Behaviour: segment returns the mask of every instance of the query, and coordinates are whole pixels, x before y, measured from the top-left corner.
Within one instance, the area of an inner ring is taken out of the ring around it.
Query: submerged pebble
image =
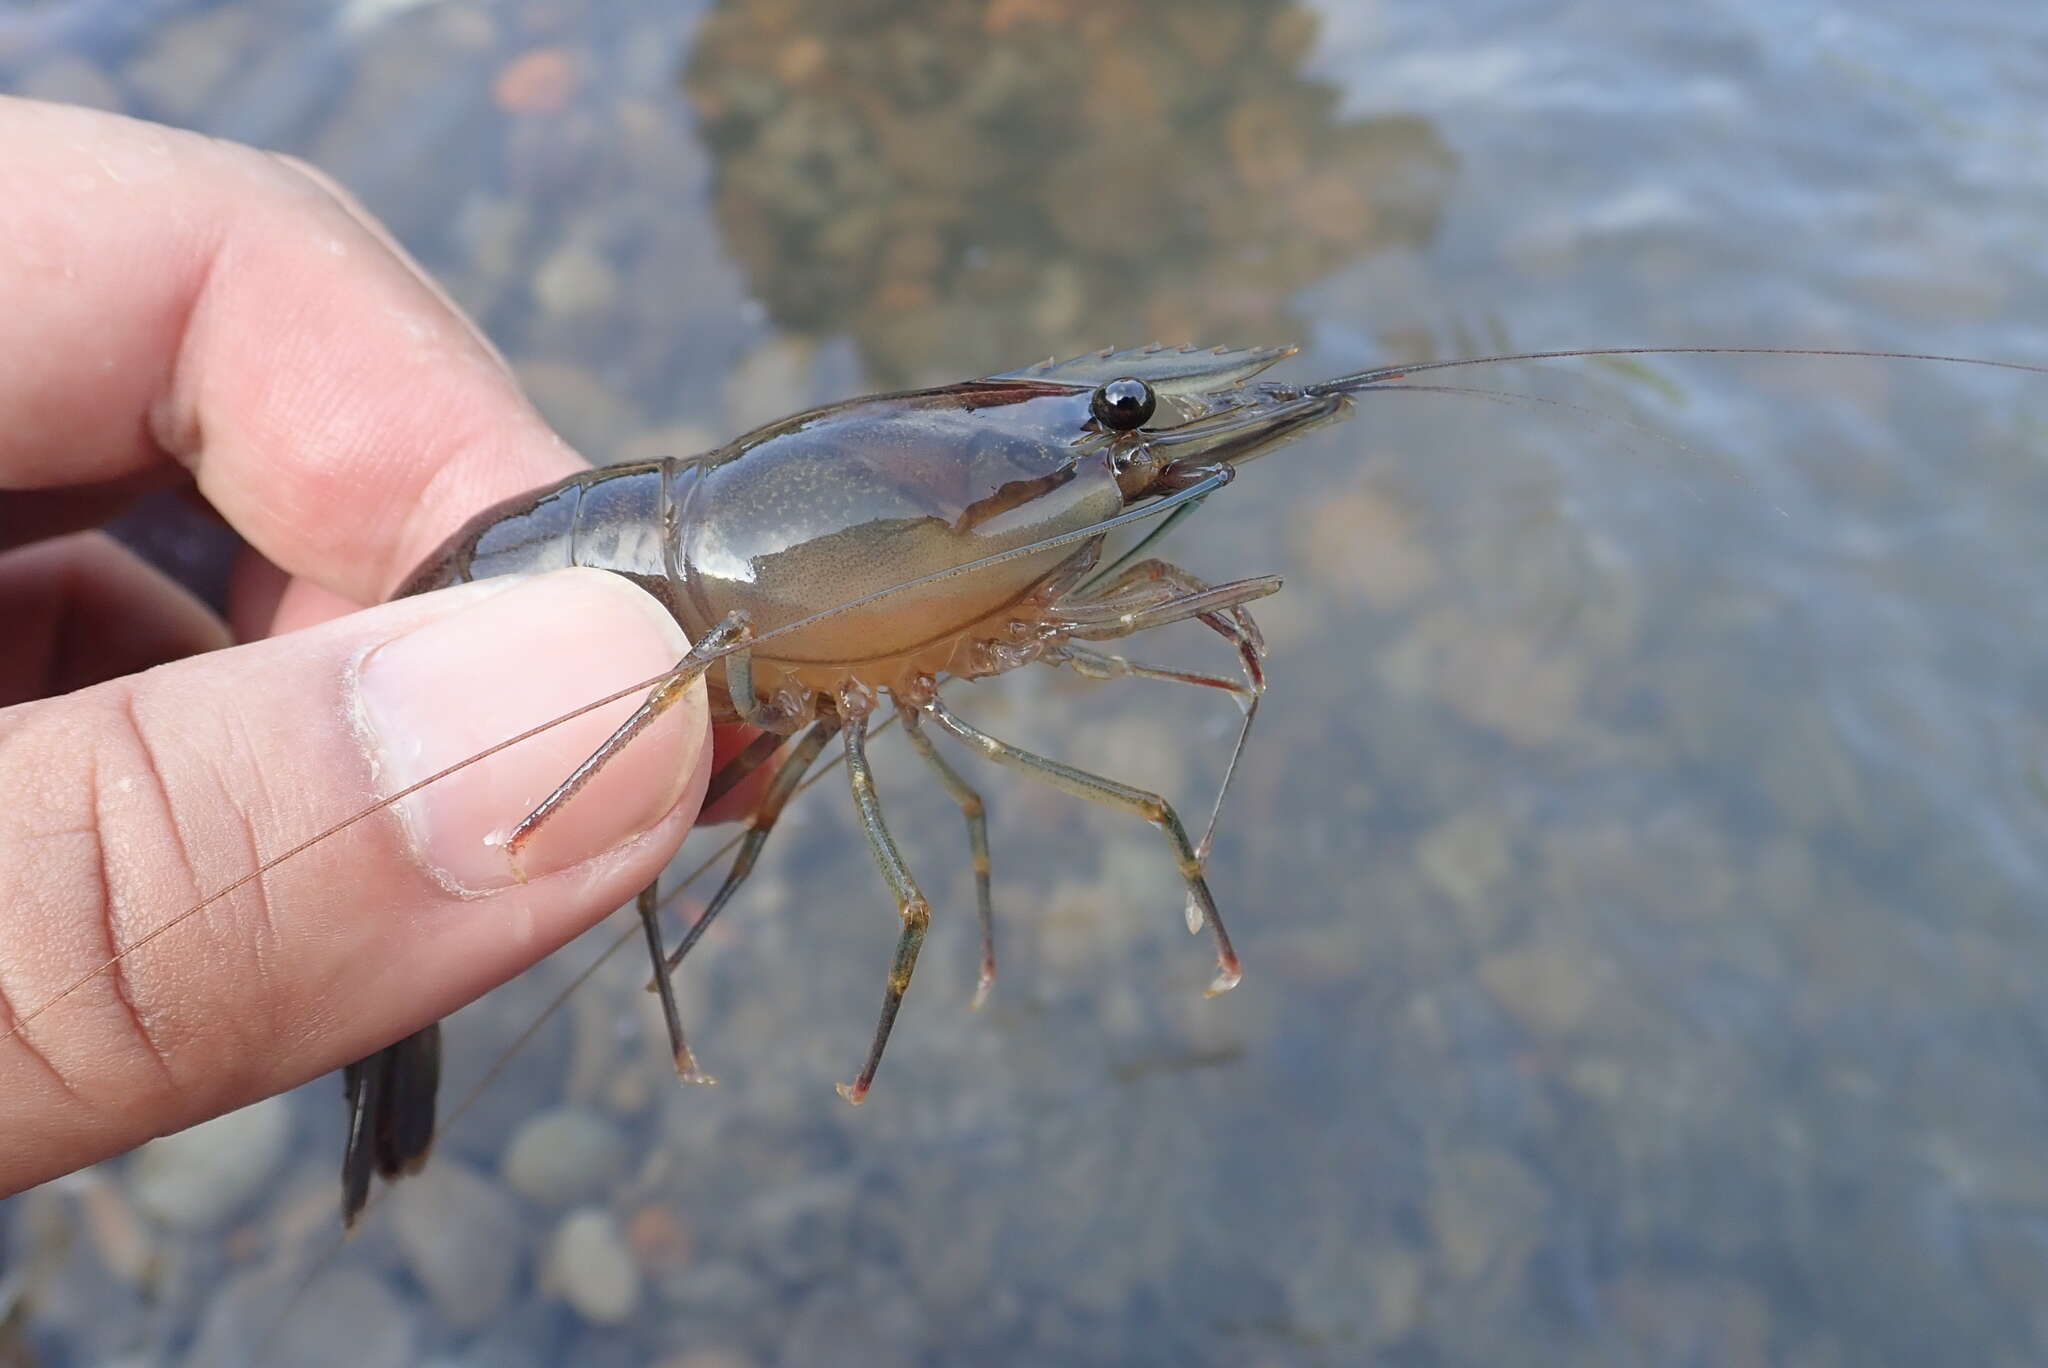
[[[546,1110],[522,1125],[505,1151],[501,1171],[510,1188],[533,1201],[547,1205],[564,1205],[587,1198],[613,1185],[626,1163],[626,1143],[615,1125],[590,1110],[572,1105]]]
[[[579,1315],[596,1324],[615,1325],[628,1321],[641,1302],[641,1273],[622,1230],[610,1212],[587,1207],[569,1214],[556,1230],[548,1252],[546,1279]]]
[[[176,1134],[153,1141],[136,1153],[129,1170],[129,1182],[136,1203],[155,1220],[178,1231],[196,1231],[216,1228],[238,1213],[270,1180],[286,1152],[293,1131],[289,1098],[273,1097]]]
[[[185,1363],[192,1365],[292,1364],[297,1368],[398,1368],[416,1362],[414,1321],[402,1299],[384,1280],[359,1267],[332,1268],[317,1274],[301,1289],[293,1268],[264,1263],[236,1274],[213,1294]]]
[[[391,1226],[409,1267],[428,1293],[442,1319],[456,1328],[473,1329],[490,1320],[507,1302],[524,1265],[526,1216],[508,1194],[451,1156],[441,1154],[417,1176],[407,1180],[402,1200],[391,1201]]]
[[[559,317],[601,314],[615,303],[619,289],[618,274],[602,254],[586,244],[568,243],[559,248],[543,261],[534,273],[534,297],[546,314]]]

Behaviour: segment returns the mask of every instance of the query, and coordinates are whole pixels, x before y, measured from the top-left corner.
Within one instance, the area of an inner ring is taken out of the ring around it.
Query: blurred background
[[[961,760],[991,800],[1001,982],[975,1015],[973,901],[957,813],[906,752],[878,745],[878,780],[936,922],[874,1096],[856,1112],[831,1093],[859,1065],[897,925],[836,778],[792,809],[756,878],[680,978],[686,1017],[717,1090],[675,1086],[636,952],[618,956],[547,1019],[346,1247],[335,1214],[343,1108],[333,1079],[0,1204],[0,1362],[11,1364],[1354,1364],[2013,1364],[2048,1358],[2048,716],[2048,380],[1960,366],[1782,357],[1676,358],[1462,370],[1438,378],[1520,395],[1373,393],[1352,420],[1252,467],[1165,548],[1200,575],[1285,574],[1286,592],[1259,605],[1273,685],[1209,870],[1247,967],[1239,990],[1205,1001],[1209,951],[1180,931],[1180,884],[1151,830]],[[691,454],[806,404],[1140,341],[1304,345],[1284,376],[1521,348],[1738,343],[1905,349],[2048,362],[2048,9],[2007,4],[1235,0],[0,0],[0,90],[119,110],[303,155],[348,184],[505,350],[550,420],[593,461]],[[956,708],[1000,735],[1207,808],[1237,721],[1227,701],[1145,682],[1096,686],[1039,668],[953,691]],[[464,1098],[619,928],[611,926],[453,1020],[446,1096]],[[1228,656],[1192,625],[1131,644],[1142,658],[1227,670]],[[203,582],[206,553],[142,519],[132,534]]]

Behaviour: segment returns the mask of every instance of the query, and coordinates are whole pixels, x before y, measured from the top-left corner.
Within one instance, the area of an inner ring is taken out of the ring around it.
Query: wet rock
[[[842,1176],[827,1175],[766,1190],[748,1206],[744,1227],[749,1244],[771,1269],[790,1282],[829,1281],[835,1273],[855,1262],[856,1193],[852,1181]]]
[[[1549,1202],[1547,1193],[1526,1166],[1505,1151],[1470,1147],[1431,1164],[1433,1181],[1426,1212],[1443,1268],[1455,1279],[1470,1279],[1506,1265],[1525,1261],[1541,1234]]]
[[[129,1185],[136,1203],[155,1220],[178,1231],[215,1229],[236,1214],[264,1187],[284,1157],[292,1132],[291,1104],[287,1097],[274,1097],[176,1134],[152,1142],[136,1153],[129,1171]]]
[[[1865,837],[1873,834],[1871,805],[1864,792],[1865,777],[1842,743],[1839,719],[1816,699],[1771,698],[1767,707],[1759,706],[1753,690],[1740,703],[1740,724],[1762,733],[1752,761],[1757,784],[1770,796],[1789,825],[1801,831],[1821,831],[1840,826]],[[1909,800],[1904,806],[1904,820],[1897,823],[1902,836],[1918,836],[1926,821]]]
[[[865,1288],[827,1284],[795,1311],[781,1341],[786,1363],[831,1363],[837,1368],[887,1368],[917,1359],[923,1345],[921,1320],[917,1306],[901,1289],[882,1287]]]
[[[538,48],[521,55],[501,69],[492,86],[492,98],[500,109],[513,114],[557,113],[570,103],[579,83],[579,73],[573,56],[561,47]]]
[[[811,393],[811,366],[816,346],[803,338],[779,337],[764,341],[735,363],[725,383],[726,422],[731,431],[741,433],[787,415],[794,399]]]
[[[529,359],[514,365],[523,389],[555,429],[577,449],[600,460],[628,433],[641,425],[633,407],[590,371],[566,362]]]
[[[240,1368],[245,1365],[290,1363],[308,1368],[398,1368],[416,1362],[414,1325],[405,1303],[388,1285],[367,1271],[351,1267],[331,1269],[318,1275],[294,1296],[296,1277],[291,1270],[266,1265],[236,1275],[211,1298],[198,1338],[185,1362],[196,1368]]]
[[[1290,0],[1232,6],[1132,5],[1109,15],[1059,0],[1004,0],[926,14],[800,1],[714,6],[700,30],[683,82],[717,166],[714,206],[731,251],[776,323],[814,334],[851,333],[873,377],[887,384],[994,371],[1024,358],[1157,334],[1169,341],[1298,336],[1286,300],[1344,263],[1430,235],[1456,159],[1428,123],[1411,118],[1345,119],[1324,86],[1299,72],[1301,45],[1263,37],[1315,26]],[[1143,31],[1144,42],[1109,39]]]
[[[1763,1368],[1772,1362],[1769,1303],[1753,1288],[1723,1280],[1670,1278],[1632,1272],[1620,1278],[1609,1291],[1608,1303],[1645,1361],[1710,1363],[1740,1368]]]
[[[397,1368],[415,1362],[413,1325],[404,1303],[390,1287],[367,1271],[343,1267],[316,1278],[263,1355],[268,1361],[315,1367],[334,1364],[334,1368]]]
[[[1924,1153],[1933,1170],[1954,1190],[1979,1203],[2048,1212],[2048,1163],[2044,1161],[2035,1136],[1986,1127],[1968,1128],[1960,1126],[1933,1131],[1924,1143]]]
[[[469,280],[493,286],[501,284],[521,268],[522,240],[528,231],[532,208],[521,201],[474,190],[464,201],[453,221],[453,232],[458,244],[464,273]]]
[[[520,1275],[525,1255],[525,1218],[512,1198],[476,1172],[444,1154],[406,1184],[403,1199],[391,1202],[391,1227],[407,1263],[429,1295],[442,1319],[457,1329],[473,1329],[486,1323],[504,1306]]]
[[[119,1281],[132,1285],[139,1285],[156,1267],[157,1245],[151,1230],[116,1186],[100,1179],[100,1169],[80,1176],[79,1204],[81,1220],[103,1267]],[[0,1322],[5,1320],[5,1307],[0,1305]]]
[[[1421,1317],[1426,1268],[1421,1254],[1393,1243],[1363,1249],[1349,1234],[1339,1237],[1333,1246],[1316,1251],[1287,1291],[1294,1311],[1305,1331],[1321,1339],[1351,1343],[1375,1350],[1391,1346],[1411,1336]]]
[[[1989,1221],[1972,1237],[1978,1264],[1990,1289],[2016,1313],[2024,1317],[2037,1347],[2048,1346],[2048,1233],[2036,1222],[2006,1219]]]
[[[1460,814],[1432,829],[1416,845],[1416,860],[1426,880],[1457,905],[1481,945],[1496,935],[1505,912],[1496,893],[1512,869],[1512,858],[1506,835],[1498,822],[1479,814]]]
[[[563,245],[544,260],[535,272],[534,291],[536,302],[546,314],[555,317],[601,314],[615,304],[619,290],[618,275],[608,260],[590,245],[572,242]]]
[[[630,1319],[640,1303],[642,1285],[640,1271],[623,1232],[610,1212],[588,1207],[570,1214],[556,1230],[548,1254],[545,1279],[583,1319],[602,1325],[619,1325]]]
[[[1366,1260],[1366,1289],[1373,1320],[1368,1337],[1374,1345],[1389,1345],[1407,1338],[1415,1329],[1420,1319],[1423,1304],[1424,1266],[1420,1257],[1405,1249],[1391,1246],[1374,1251]]]
[[[1608,1057],[1582,1057],[1574,1060],[1563,1073],[1563,1078],[1569,1086],[1592,1102],[1611,1106],[1621,1101],[1631,1081],[1628,1063],[1620,1059]]]
[[[1379,669],[1383,681],[1397,692],[1441,700],[1468,722],[1498,734],[1519,745],[1534,747],[1559,742],[1576,719],[1586,682],[1586,665],[1529,632],[1465,620],[1461,615],[1446,611],[1423,620],[1382,655]]]
[[[508,1185],[522,1196],[544,1205],[561,1206],[588,1199],[608,1187],[627,1164],[626,1144],[617,1128],[601,1116],[583,1107],[566,1106],[543,1112],[522,1125],[505,1152],[501,1170]]]
[[[1598,997],[1599,963],[1585,955],[1554,946],[1538,946],[1489,956],[1480,964],[1479,979],[1507,1013],[1526,1029],[1542,1035],[1562,1034],[1584,1024]]]
[[[23,76],[11,93],[27,98],[85,106],[118,112],[123,109],[124,103],[120,90],[100,68],[78,56],[63,56]]]
[[[655,1202],[635,1212],[626,1229],[627,1242],[635,1258],[642,1266],[658,1269],[681,1268],[689,1262],[692,1251],[692,1241],[688,1230],[672,1206],[664,1202]]]
[[[241,69],[246,50],[261,15],[253,9],[232,5],[212,8],[164,26],[148,51],[127,65],[127,77],[148,103],[146,114],[189,119],[229,77]]]
[[[1185,717],[1121,716],[1107,720],[1093,718],[1072,725],[1071,754],[1088,757],[1089,768],[1124,782],[1165,794],[1184,793],[1188,788],[1188,725]],[[1135,877],[1131,886],[1116,886],[1115,893],[1142,896],[1145,890],[1159,891],[1157,868],[1127,871]],[[1189,802],[1180,815],[1191,825],[1201,820],[1202,808]]]
[[[516,1302],[464,1343],[460,1352],[434,1361],[434,1368],[551,1368],[574,1361],[569,1340],[576,1326],[572,1318],[563,1315],[556,1304],[538,1297]]]
[[[693,1263],[665,1280],[662,1289],[664,1299],[686,1310],[694,1322],[703,1322],[719,1316],[738,1316],[747,1308],[764,1304],[776,1295],[766,1276],[735,1259],[704,1259]]]
[[[336,22],[342,31],[359,38],[365,37],[387,22],[416,9],[439,3],[439,0],[348,0],[341,8]]]
[[[1418,515],[1391,495],[1363,484],[1307,503],[1301,520],[1300,557],[1306,577],[1336,594],[1361,598],[1380,611],[1396,610],[1427,590],[1437,578],[1439,568],[1420,534]]]
[[[724,1348],[705,1348],[688,1350],[659,1362],[655,1368],[752,1368],[754,1360],[736,1350]]]

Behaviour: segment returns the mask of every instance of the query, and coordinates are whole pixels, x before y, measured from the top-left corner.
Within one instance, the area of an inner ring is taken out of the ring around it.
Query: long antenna
[[[1370,369],[1301,387],[1302,394],[1314,396],[1350,393],[1414,375],[1438,370],[1482,365],[1545,360],[1596,357],[1702,355],[1788,355],[1921,361],[1969,365],[2047,375],[2048,366],[2017,362],[1928,353],[1871,350],[1748,346],[1704,346],[1700,347],[1634,347],[1536,351],[1423,362]]]

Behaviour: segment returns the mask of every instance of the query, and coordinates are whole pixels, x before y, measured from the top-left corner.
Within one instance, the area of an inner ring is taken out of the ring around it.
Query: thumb
[[[531,579],[487,581],[385,605],[294,634],[192,658],[66,696],[0,710],[0,999],[0,1195],[330,1071],[426,1024],[542,957],[650,884],[681,839],[701,799],[711,750],[701,690],[663,716],[541,829],[522,853],[523,885],[495,844],[609,734],[637,700],[619,701],[504,750],[318,841],[179,921],[182,912],[356,812],[494,743],[673,666],[688,643],[653,598],[613,574],[574,569]]]

